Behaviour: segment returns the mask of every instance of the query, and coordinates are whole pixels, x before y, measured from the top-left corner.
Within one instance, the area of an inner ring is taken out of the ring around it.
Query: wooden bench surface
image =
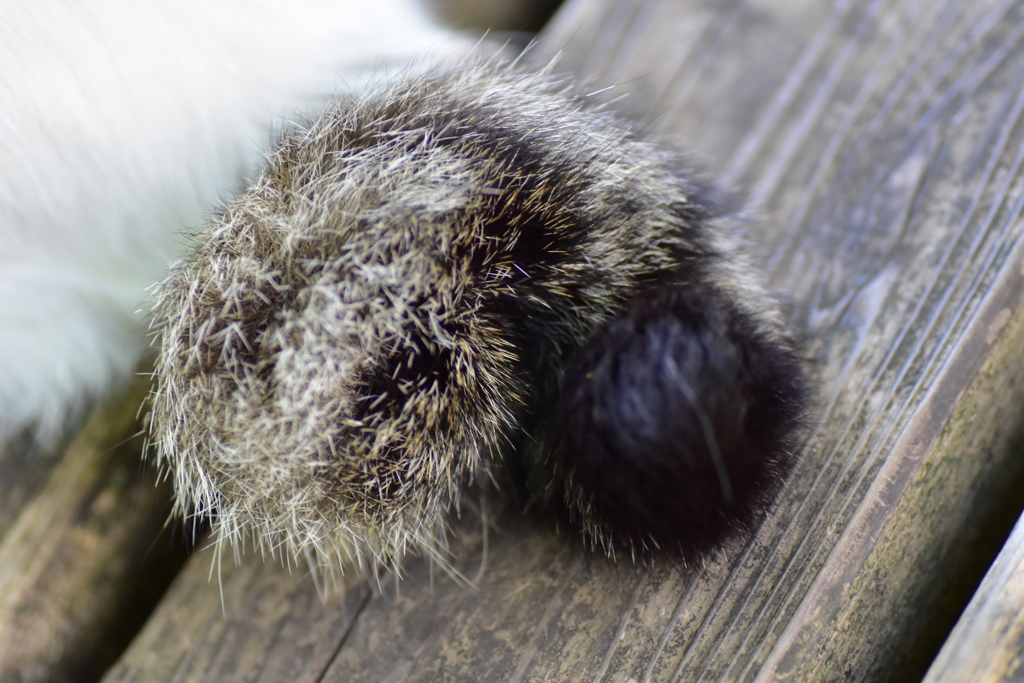
[[[201,550],[182,563],[161,531],[169,495],[139,463],[136,413],[144,382],[97,413],[62,454],[30,457],[12,444],[0,456],[0,681],[83,680],[74,672],[105,667],[130,640],[102,681],[716,681],[908,681],[922,678],[945,641],[929,680],[970,680],[980,661],[989,666],[989,681],[1020,677],[1023,588],[1019,570],[1024,533],[1018,529],[948,642],[947,638],[1024,506],[1024,308],[1024,120],[1024,3],[1014,0],[750,0],[569,0],[528,58],[541,65],[558,53],[558,69],[622,93],[614,105],[652,131],[692,149],[699,163],[741,189],[751,245],[802,332],[817,397],[799,467],[754,536],[737,539],[701,566],[615,564],[583,552],[570,534],[486,500],[487,532],[477,511],[466,510],[454,547],[465,582],[456,582],[420,559],[407,562],[402,580],[365,581],[352,576],[323,602],[305,568],[246,554],[237,561]],[[143,625],[139,623],[172,575],[173,581]]]

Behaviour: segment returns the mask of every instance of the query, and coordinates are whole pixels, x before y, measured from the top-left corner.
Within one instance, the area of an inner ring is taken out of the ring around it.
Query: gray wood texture
[[[615,564],[582,552],[571,535],[492,501],[487,526],[468,508],[453,544],[464,581],[454,581],[420,559],[407,562],[402,581],[347,578],[344,590],[322,601],[307,571],[248,553],[236,561],[204,551],[192,556],[144,627],[103,681],[166,681],[909,681],[922,677],[1024,505],[1024,365],[1018,361],[1024,340],[1024,172],[1024,2],[995,0],[635,0],[569,0],[529,58],[540,64],[559,52],[558,69],[586,78],[595,90],[613,85],[614,106],[641,121],[638,125],[693,150],[696,161],[740,188],[752,250],[790,306],[816,386],[816,403],[798,468],[754,536],[736,539],[701,566]],[[23,498],[44,495],[40,484]]]
[[[154,473],[143,468],[140,459],[142,436],[136,414],[147,385],[141,380],[100,407],[58,457],[9,448],[0,455],[5,494],[0,505],[0,681],[53,683],[97,680],[125,648],[185,559],[183,549],[165,541],[164,523],[170,511],[170,486],[157,486]]]
[[[974,681],[980,683],[1017,681],[1022,677],[1024,665],[1024,519],[1017,523],[1007,542],[930,668],[924,683],[957,683],[963,681]]]

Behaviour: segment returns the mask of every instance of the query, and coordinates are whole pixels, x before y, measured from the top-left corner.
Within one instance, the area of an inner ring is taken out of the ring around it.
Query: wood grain
[[[623,95],[614,105],[661,136],[682,140],[707,168],[739,186],[753,249],[791,305],[818,388],[812,428],[801,454],[801,466],[754,537],[734,541],[702,567],[638,567],[587,556],[547,524],[509,512],[498,514],[487,544],[470,514],[460,538],[458,567],[473,585],[433,575],[429,564],[412,560],[401,583],[380,589],[351,578],[343,599],[320,603],[310,577],[253,556],[222,564],[220,585],[210,582],[210,554],[193,557],[159,608],[105,681],[411,681],[914,680],[922,675],[1024,503],[1023,437],[1024,369],[1016,359],[1024,339],[1024,248],[1020,215],[1024,202],[1024,6],[1001,0],[860,0],[832,4],[807,0],[576,0],[564,8],[531,57],[541,64],[560,50],[559,67]]]
[[[22,491],[16,512],[11,508],[0,532],[0,681],[21,683],[98,680],[131,640],[185,558],[184,549],[169,542],[162,528],[170,510],[170,487],[156,485],[155,473],[143,470],[140,459],[141,439],[137,413],[147,385],[139,380],[130,390],[99,408],[73,441],[55,458],[31,453],[21,456],[25,467],[5,471],[12,491]]]
[[[925,683],[956,683],[960,681],[994,682],[1019,680],[1024,664],[1024,520],[1018,522],[1004,548],[987,573],[985,578],[925,677]]]

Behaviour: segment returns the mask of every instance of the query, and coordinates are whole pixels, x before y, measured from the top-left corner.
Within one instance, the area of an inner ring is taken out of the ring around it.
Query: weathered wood
[[[141,438],[137,415],[146,384],[140,381],[125,395],[100,408],[57,459],[8,449],[7,458],[19,458],[22,466],[5,471],[10,491],[20,492],[0,531],[0,681],[97,681],[130,641],[185,558],[182,547],[176,554],[171,543],[157,542],[170,509],[169,486],[157,487],[154,473],[143,470],[140,462]]]
[[[985,578],[925,677],[925,683],[958,683],[962,681],[983,681],[988,682],[1020,680],[1024,658],[1024,519],[1018,522],[1005,546],[987,573]]]
[[[1024,203],[1024,17],[1021,3],[995,0],[855,0],[834,5],[808,0],[763,0],[759,2],[578,0],[564,9],[534,54],[539,62],[562,49],[561,68],[592,78],[595,89],[616,82],[627,96],[615,106],[644,116],[658,132],[682,138],[715,171],[725,172],[745,189],[747,211],[768,217],[750,222],[749,236],[776,286],[790,298],[820,390],[801,466],[752,540],[737,539],[699,570],[662,563],[643,569],[588,556],[543,523],[505,513],[491,535],[484,569],[482,540],[467,530],[458,565],[477,587],[435,577],[426,563],[411,561],[399,586],[376,592],[352,578],[343,603],[319,604],[311,579],[249,555],[239,569],[223,564],[222,588],[209,582],[210,556],[192,558],[153,617],[105,681],[678,680],[912,680],[922,674],[1020,509],[1024,463],[1020,457],[1024,370],[1015,359],[1024,340],[1024,225],[1019,216]]]

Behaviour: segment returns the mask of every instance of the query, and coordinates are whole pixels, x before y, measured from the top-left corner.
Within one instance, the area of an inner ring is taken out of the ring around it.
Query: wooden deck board
[[[170,543],[164,525],[170,510],[170,486],[157,486],[154,473],[145,471],[139,459],[142,442],[136,412],[146,386],[140,381],[125,396],[115,397],[95,414],[56,459],[39,453],[23,458],[11,450],[3,455],[26,466],[5,469],[9,487],[23,504],[0,525],[0,681],[47,682],[98,680],[130,641],[185,559],[184,547]]]
[[[968,680],[994,682],[1019,680],[1024,659],[1024,519],[1017,525],[928,672],[924,683],[954,683]]]

